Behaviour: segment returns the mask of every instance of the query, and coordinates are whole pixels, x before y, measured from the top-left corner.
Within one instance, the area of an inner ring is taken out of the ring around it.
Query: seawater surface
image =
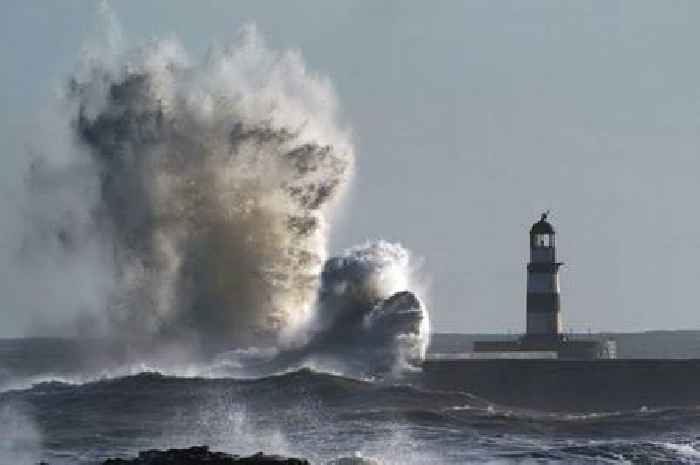
[[[306,457],[318,465],[338,457],[357,455],[375,458],[386,464],[547,463],[631,463],[638,464],[671,463],[700,463],[700,408],[669,409],[573,414],[556,414],[509,408],[463,392],[427,391],[399,381],[376,381],[350,378],[305,368],[258,378],[177,376],[151,371],[121,376],[103,374],[90,380],[65,371],[72,364],[69,349],[59,356],[48,341],[17,340],[0,343],[0,366],[4,388],[0,395],[0,464],[36,463],[42,460],[54,465],[99,463],[107,457],[135,455],[139,450],[207,444],[214,449],[243,454],[261,451]]]

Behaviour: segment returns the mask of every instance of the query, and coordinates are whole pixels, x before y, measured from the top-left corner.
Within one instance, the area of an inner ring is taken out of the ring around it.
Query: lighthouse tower
[[[530,231],[530,261],[527,266],[527,291],[526,308],[527,318],[526,327],[527,339],[533,342],[538,341],[542,342],[559,340],[561,331],[560,308],[560,292],[558,270],[562,263],[556,261],[555,234],[554,227],[547,221],[548,211],[542,214],[540,221],[535,222]]]
[[[545,212],[537,222],[533,224],[530,230],[530,261],[527,266],[526,331],[526,335],[516,340],[500,340],[474,341],[473,350],[482,358],[544,358],[577,359],[616,358],[616,342],[611,340],[602,343],[598,340],[575,338],[564,335],[561,331],[560,306],[560,293],[558,271],[562,263],[556,261],[555,237],[554,227],[547,221],[548,212]]]

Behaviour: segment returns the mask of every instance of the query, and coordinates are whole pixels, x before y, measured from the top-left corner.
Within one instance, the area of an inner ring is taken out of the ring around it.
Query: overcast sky
[[[430,281],[430,303],[434,330],[461,332],[523,331],[525,312],[525,274],[529,225],[547,208],[558,233],[559,258],[567,263],[561,272],[564,327],[581,330],[700,329],[698,293],[700,286],[700,219],[698,212],[700,165],[700,3],[639,1],[545,2],[304,1],[300,2],[133,1],[111,2],[129,43],[135,45],[154,37],[177,37],[194,56],[234,37],[242,24],[254,21],[273,49],[300,49],[310,69],[330,77],[341,102],[343,121],[353,129],[358,159],[353,191],[331,240],[334,252],[373,237],[399,241],[424,260],[423,271]],[[96,6],[88,1],[39,2],[3,2],[0,18],[0,137],[2,144],[2,206],[10,204],[21,180],[24,146],[34,119],[74,66],[83,43],[95,29]],[[23,316],[11,311],[15,295],[1,298],[0,336],[18,335]],[[0,256],[0,277],[13,273],[6,249]]]

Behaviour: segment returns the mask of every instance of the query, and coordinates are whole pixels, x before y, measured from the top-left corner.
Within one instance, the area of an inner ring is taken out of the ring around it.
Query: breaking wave
[[[299,53],[270,51],[253,27],[247,27],[231,46],[211,50],[202,61],[193,60],[176,41],[166,40],[123,52],[114,43],[101,55],[87,54],[70,81],[62,106],[68,145],[44,148],[32,161],[27,178],[29,197],[25,210],[28,225],[22,249],[26,259],[60,261],[62,273],[80,272],[102,277],[86,315],[81,313],[75,332],[126,342],[134,353],[172,360],[229,349],[268,346],[280,349],[277,362],[342,360],[341,366],[388,370],[425,355],[428,331],[427,312],[419,297],[410,290],[412,267],[409,253],[399,245],[381,241],[366,244],[329,259],[326,252],[331,220],[353,176],[354,153],[348,130],[339,124],[337,99],[328,80],[307,70]],[[59,310],[48,319],[61,319]]]

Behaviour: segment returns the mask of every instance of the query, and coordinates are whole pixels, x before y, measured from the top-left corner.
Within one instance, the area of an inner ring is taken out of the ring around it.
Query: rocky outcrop
[[[275,455],[266,455],[260,452],[251,456],[245,457],[219,452],[211,452],[207,446],[199,446],[183,449],[155,450],[142,451],[135,459],[126,459],[114,458],[106,460],[102,465],[309,465],[308,460],[297,458],[288,458]]]

